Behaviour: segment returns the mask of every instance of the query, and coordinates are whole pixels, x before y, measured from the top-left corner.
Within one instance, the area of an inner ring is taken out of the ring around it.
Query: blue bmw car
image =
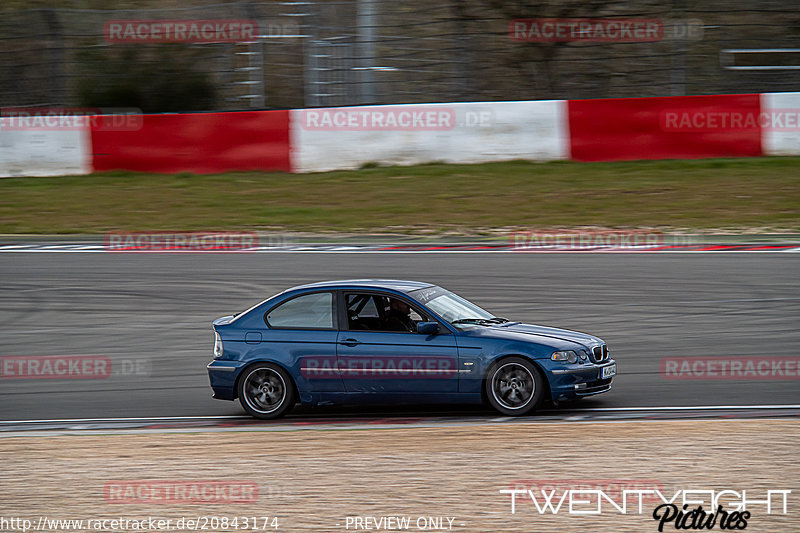
[[[214,399],[239,400],[243,408],[254,417],[266,419],[283,416],[298,402],[307,405],[368,402],[380,403],[487,403],[503,415],[518,416],[534,412],[546,399],[558,403],[609,391],[617,369],[604,340],[584,333],[521,323],[497,317],[451,291],[429,283],[395,280],[345,280],[310,284],[291,288],[236,315],[222,317],[214,321],[214,360],[207,366]]]

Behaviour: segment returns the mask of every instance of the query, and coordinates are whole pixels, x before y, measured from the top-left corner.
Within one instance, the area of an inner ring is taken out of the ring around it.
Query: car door
[[[407,299],[388,293],[344,291],[340,306],[340,329],[337,342],[337,355],[338,365],[347,392],[370,393],[450,393],[458,391],[458,353],[454,335],[441,325],[439,334],[429,335],[401,329],[397,320],[393,321],[390,315],[392,306],[401,303],[410,308],[409,318],[415,328],[416,321],[429,319]]]
[[[259,342],[264,357],[284,362],[289,368],[301,391],[318,392],[344,392],[344,387],[339,370],[336,364],[336,344],[338,337],[338,330],[336,322],[336,293],[332,291],[317,291],[296,296],[278,304],[267,312],[264,318],[268,328]]]

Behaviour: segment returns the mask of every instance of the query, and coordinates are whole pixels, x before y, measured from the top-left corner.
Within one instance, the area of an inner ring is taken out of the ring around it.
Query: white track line
[[[267,250],[245,251],[189,251],[175,250],[167,252],[153,251],[119,252],[110,252],[100,249],[0,249],[0,253],[88,253],[127,254],[230,254],[253,253],[258,254],[281,253],[304,254],[479,254],[483,253],[500,254],[525,254],[529,255],[540,254],[714,254],[718,255],[729,254],[761,254],[794,253],[800,252],[800,248],[796,249],[766,250],[724,250],[706,251],[702,250],[692,251],[668,250],[654,251],[560,251],[521,252],[510,250],[497,250],[493,251],[481,250],[472,251],[452,250],[408,251],[404,250],[390,251],[368,250]]]
[[[578,412],[607,411],[613,412],[616,411],[620,412],[629,411],[691,411],[714,410],[732,410],[755,409],[777,410],[782,409],[800,409],[800,404],[778,404],[776,405],[732,405],[710,406],[681,406],[663,407],[632,407],[604,408],[600,407],[571,410],[567,408],[563,411]]]
[[[628,248],[603,247],[590,249],[549,248],[533,249],[516,249],[510,248],[488,249],[483,248],[474,250],[454,249],[417,250],[411,249],[376,249],[369,245],[363,246],[339,244],[296,245],[287,247],[275,247],[261,246],[237,250],[120,250],[109,252],[103,244],[79,243],[75,244],[12,244],[0,245],[0,253],[91,253],[146,254],[247,253],[302,253],[345,254],[349,253],[368,254],[425,254],[434,253],[457,254],[507,253],[514,254],[581,254],[592,253],[615,254],[667,253],[690,254],[771,253],[800,253],[800,247],[794,246],[790,248],[774,249],[704,250],[654,249],[650,247]],[[392,245],[373,245],[382,247]]]
[[[717,406],[635,407],[605,408],[565,409],[562,413],[620,412],[665,411],[713,411],[736,410],[777,410],[800,409],[800,404],[787,404],[783,405],[739,405]],[[166,421],[217,420],[248,419],[253,418],[245,415],[229,415],[227,416],[197,416],[147,417],[95,418],[71,419],[50,419],[10,420],[0,421],[3,425],[42,423],[82,423],[105,422],[133,422]],[[543,414],[558,412],[550,410],[540,412]],[[368,418],[372,415],[363,415]],[[421,412],[420,416],[425,415]]]
[[[107,422],[135,422],[158,421],[175,421],[208,420],[248,419],[253,418],[246,415],[230,415],[228,416],[186,416],[178,417],[174,416],[160,417],[129,417],[107,418],[62,419],[43,419],[21,420],[8,420],[0,421],[0,424],[7,424],[5,425],[28,423],[61,423],[65,422],[74,423]]]

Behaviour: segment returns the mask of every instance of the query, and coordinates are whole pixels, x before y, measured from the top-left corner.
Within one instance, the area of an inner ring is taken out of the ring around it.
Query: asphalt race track
[[[105,379],[58,380],[48,379],[0,379],[0,420],[84,418],[222,416],[244,414],[237,403],[212,400],[205,367],[210,360],[213,340],[209,323],[216,317],[239,311],[291,285],[327,279],[371,277],[426,280],[450,288],[503,317],[590,332],[606,339],[620,369],[612,392],[581,402],[581,406],[599,408],[669,406],[800,405],[799,379],[734,381],[722,380],[665,380],[660,373],[661,358],[683,356],[797,356],[800,343],[800,255],[772,253],[701,253],[553,254],[485,253],[273,253],[0,253],[0,355],[104,355],[111,358],[115,373]],[[358,415],[358,411],[346,408],[301,411],[293,417]],[[475,410],[439,408],[403,411],[469,417]]]

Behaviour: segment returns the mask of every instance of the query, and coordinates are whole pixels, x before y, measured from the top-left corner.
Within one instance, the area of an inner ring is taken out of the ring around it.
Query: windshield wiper
[[[502,323],[509,322],[509,320],[505,318],[499,317],[494,317],[490,319],[476,318],[464,318],[455,320],[450,323],[454,325],[461,324],[497,324]]]
[[[483,324],[489,322],[489,319],[475,318],[461,318],[463,319],[458,319],[451,322],[452,325],[461,324]]]

